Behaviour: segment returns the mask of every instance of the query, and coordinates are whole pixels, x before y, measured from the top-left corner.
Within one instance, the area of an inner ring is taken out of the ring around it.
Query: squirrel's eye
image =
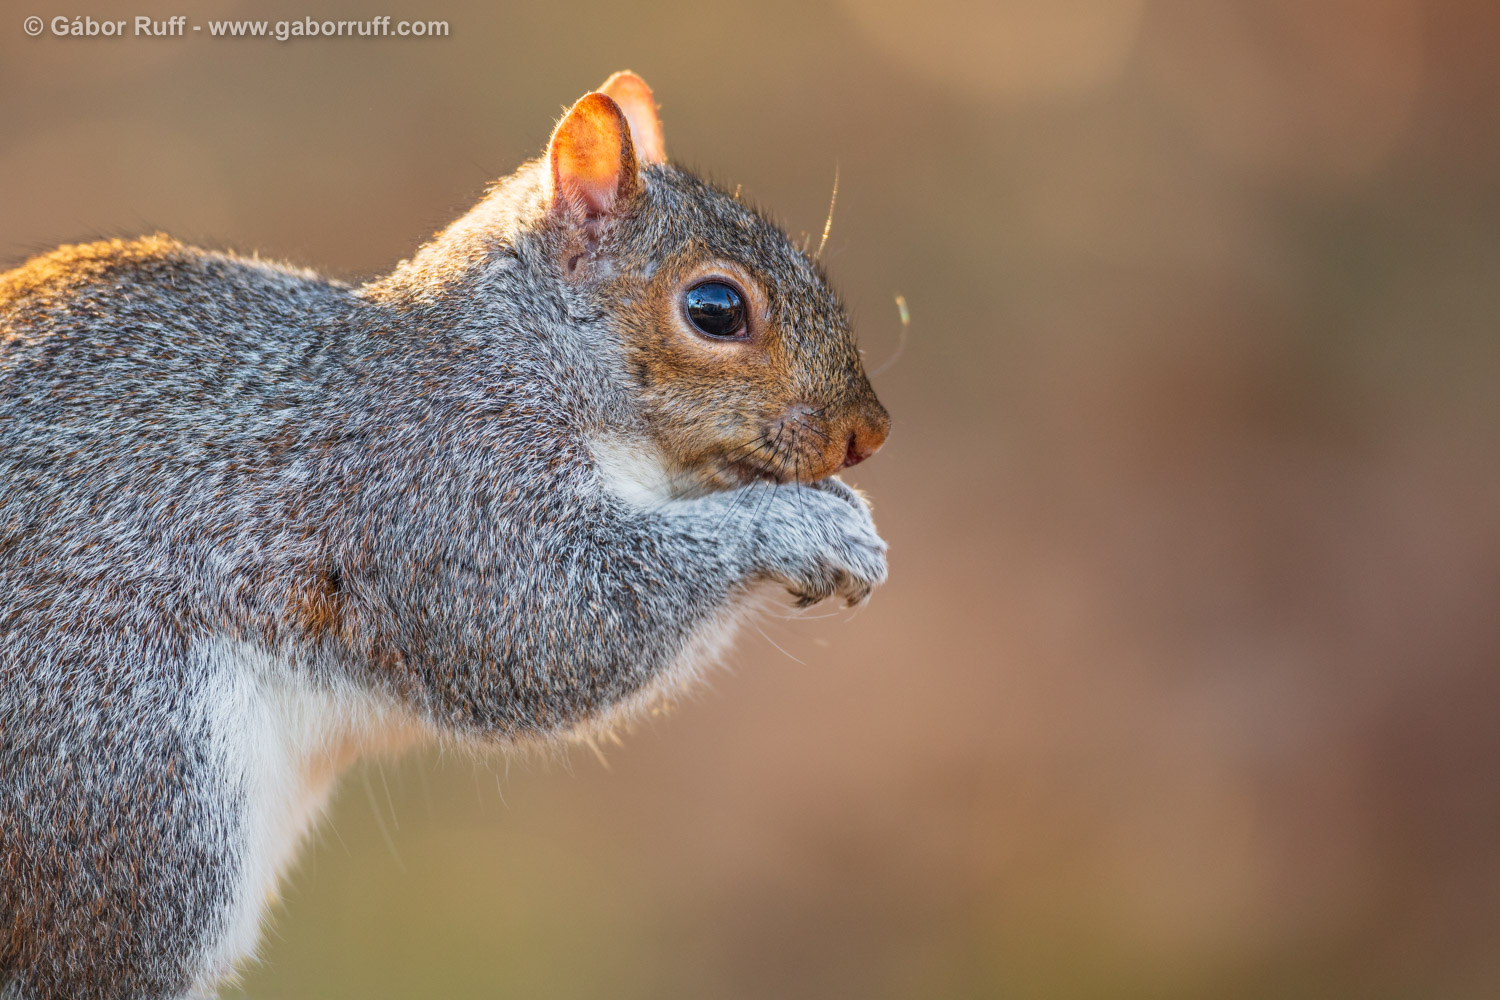
[[[687,315],[695,328],[706,336],[718,339],[732,339],[742,335],[746,311],[743,299],[738,290],[726,283],[717,281],[708,281],[689,289],[685,297],[685,307]]]

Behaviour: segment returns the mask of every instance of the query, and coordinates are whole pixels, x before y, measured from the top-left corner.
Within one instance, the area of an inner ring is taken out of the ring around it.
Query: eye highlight
[[[713,339],[738,339],[744,337],[746,309],[743,297],[738,289],[723,281],[709,280],[690,288],[684,295],[684,310],[691,324],[702,334]]]

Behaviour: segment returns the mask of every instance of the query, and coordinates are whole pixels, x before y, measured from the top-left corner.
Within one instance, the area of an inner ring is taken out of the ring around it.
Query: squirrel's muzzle
[[[783,446],[779,464],[786,466],[783,478],[811,482],[826,478],[867,459],[882,446],[889,433],[890,417],[871,391],[854,402],[819,407],[803,404],[795,405],[769,429],[766,438]]]

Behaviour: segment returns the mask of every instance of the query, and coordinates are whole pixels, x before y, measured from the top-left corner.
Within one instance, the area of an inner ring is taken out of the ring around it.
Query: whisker
[[[756,504],[756,508],[751,518],[752,527],[757,525],[764,511],[766,503],[771,495],[771,484],[766,484],[768,488],[764,498]],[[779,429],[775,440],[770,446],[770,450],[773,456],[779,454],[781,440],[787,429],[788,425],[784,422]]]
[[[747,501],[746,499],[757,485],[766,485],[757,479],[739,491],[731,503],[731,507],[721,518],[715,528],[714,533],[715,538],[719,537],[725,527]]]
[[[716,527],[714,533],[716,537],[721,533],[725,525],[736,513],[751,491],[747,489],[736,496],[729,509],[725,513]],[[757,444],[748,454],[758,454],[762,451],[767,450],[774,454],[774,445],[762,434]],[[756,480],[749,485],[753,487],[760,480]]]
[[[829,210],[818,249],[814,255],[814,259],[820,259],[829,237],[833,220],[839,183],[839,167],[836,161],[834,178]]]
[[[729,452],[719,460],[721,465],[728,465],[746,458],[766,448],[770,443],[763,433],[749,443]]]
[[[755,627],[762,637],[775,648],[784,655],[803,666],[807,665],[803,660],[790,653],[774,640],[757,624]]]
[[[797,609],[788,613],[772,612],[773,616],[788,622],[815,621],[834,617],[841,612],[833,611],[820,614],[810,614],[811,609]]]
[[[875,377],[887,370],[900,358],[905,349],[907,343],[910,324],[910,315],[906,300],[901,294],[895,294],[895,301],[898,308],[901,323],[899,340],[896,350],[887,361],[874,371],[870,373],[870,377]]]
[[[769,449],[773,459],[781,454],[781,441],[788,428],[788,424],[784,422],[779,429],[775,439],[771,444]],[[760,513],[757,507],[757,513],[752,520],[752,524],[759,519]]]
[[[804,423],[801,426],[807,431],[816,434],[825,442],[831,439],[828,432],[812,424]]]

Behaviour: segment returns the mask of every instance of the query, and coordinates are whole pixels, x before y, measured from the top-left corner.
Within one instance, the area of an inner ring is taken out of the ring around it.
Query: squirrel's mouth
[[[792,428],[783,427],[775,434],[763,434],[751,442],[721,457],[718,464],[720,480],[736,486],[745,486],[757,483],[784,485],[792,483],[810,483],[831,473],[817,457],[805,453],[804,433],[788,433]]]

